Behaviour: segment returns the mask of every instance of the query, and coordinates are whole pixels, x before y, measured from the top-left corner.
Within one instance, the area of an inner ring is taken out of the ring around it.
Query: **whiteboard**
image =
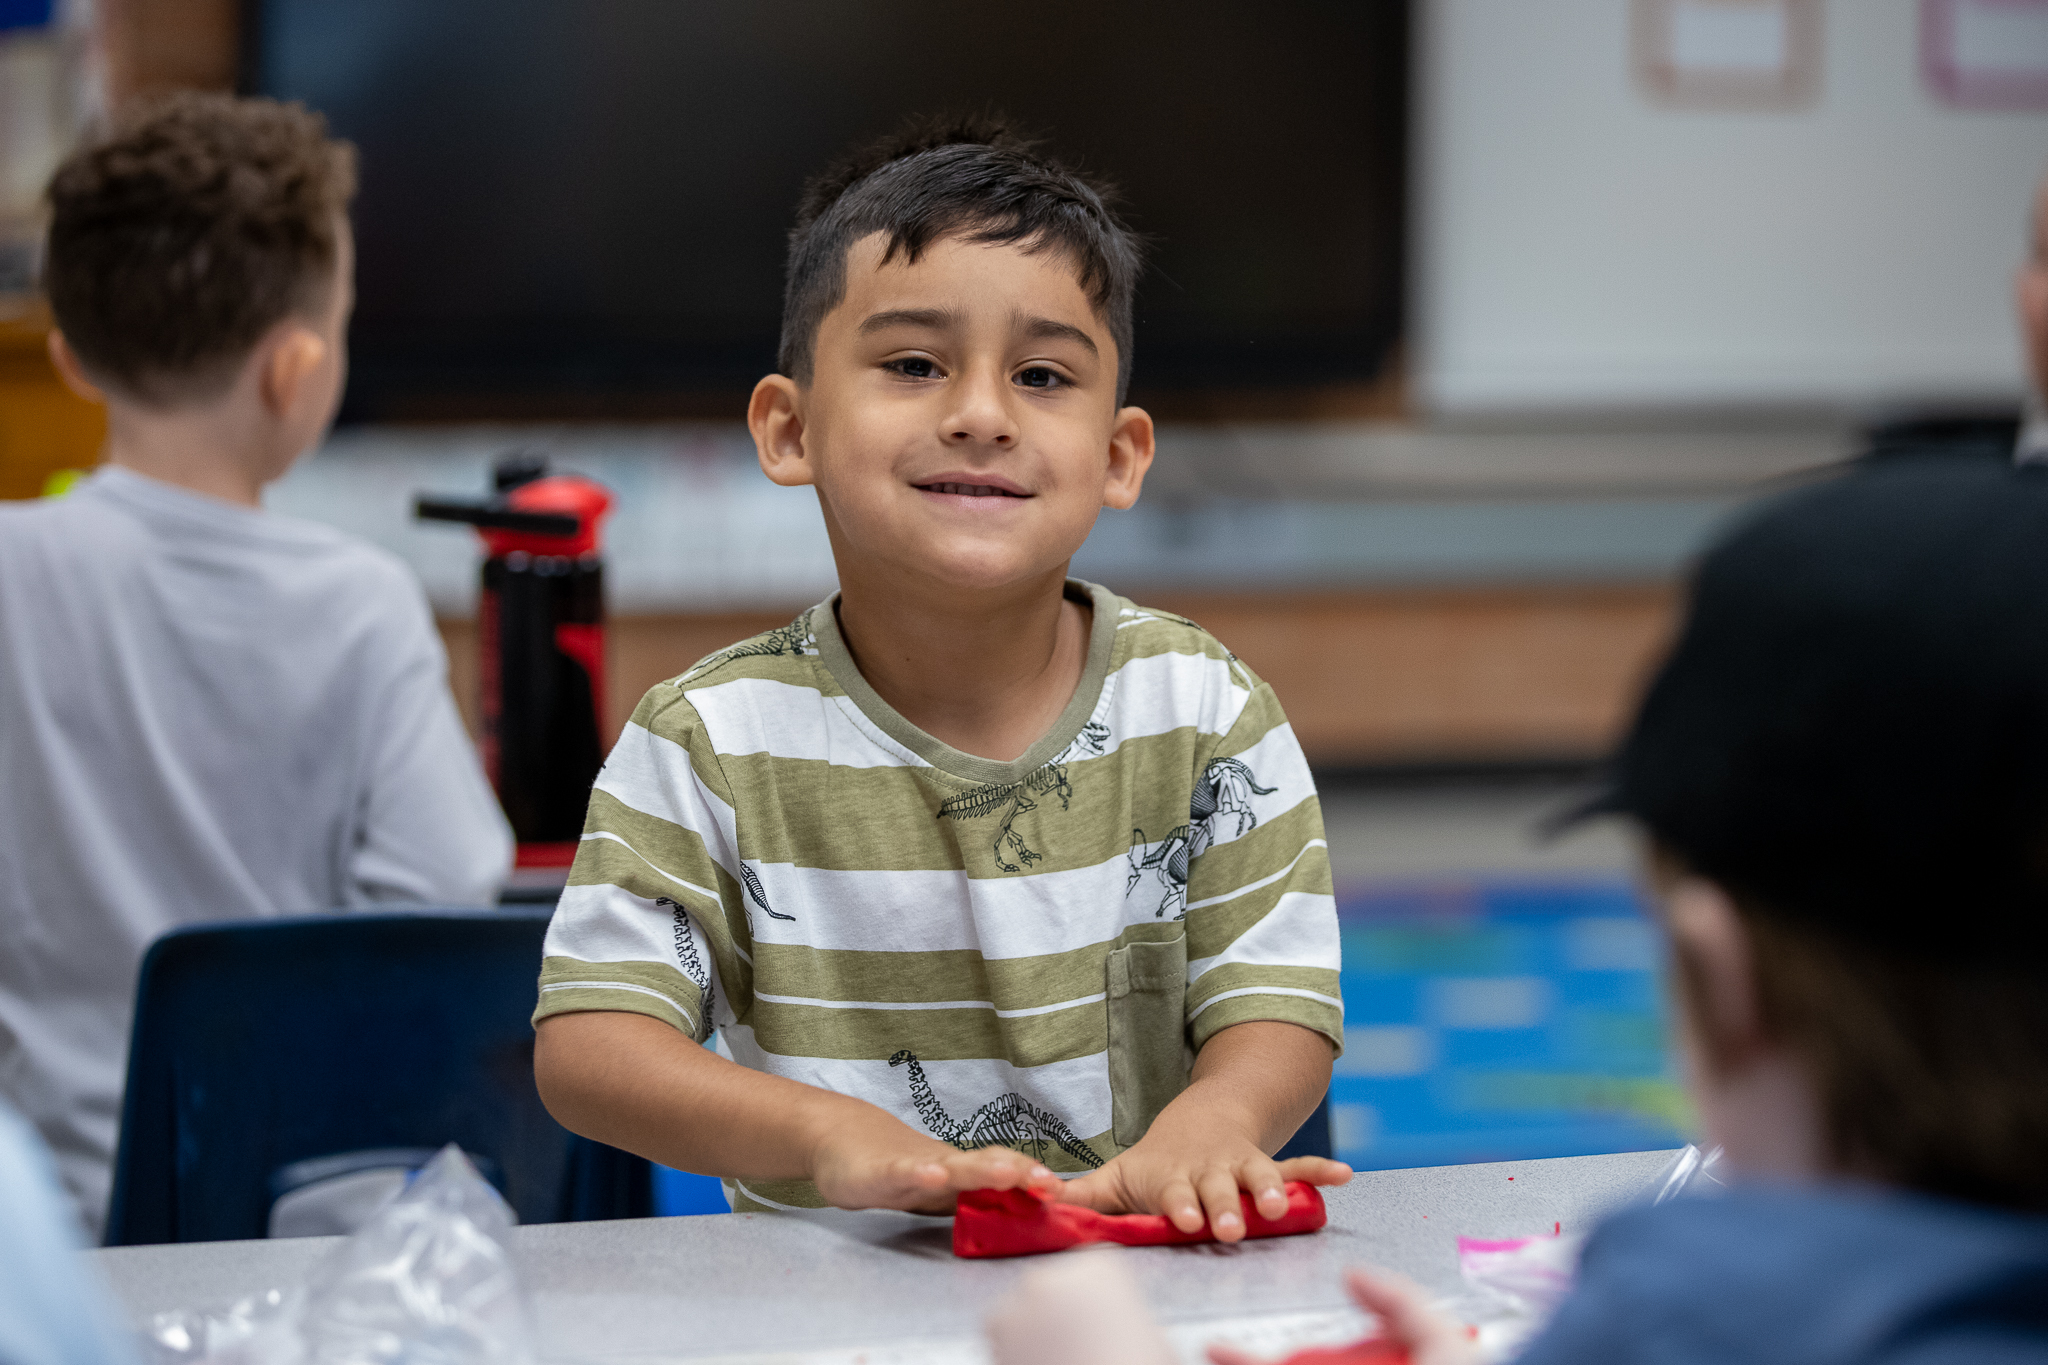
[[[1942,102],[1922,78],[1917,0],[1827,0],[1818,91],[1804,108],[1745,112],[1659,105],[1631,72],[1628,0],[1420,0],[1412,317],[1415,393],[1424,408],[1446,414],[1500,411],[1809,406],[1860,409],[2015,401],[2024,389],[2011,297],[2033,186],[2048,164],[2048,112],[1959,110]]]

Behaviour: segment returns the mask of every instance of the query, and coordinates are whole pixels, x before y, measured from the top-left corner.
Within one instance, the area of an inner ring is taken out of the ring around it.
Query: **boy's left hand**
[[[1213,1109],[1176,1102],[1159,1115],[1143,1139],[1094,1172],[1064,1184],[1062,1199],[1108,1213],[1162,1213],[1182,1232],[1197,1232],[1207,1223],[1218,1242],[1236,1242],[1246,1235],[1239,1190],[1250,1194],[1260,1215],[1275,1219],[1286,1213],[1285,1181],[1296,1180],[1319,1186],[1341,1186],[1352,1177],[1350,1166],[1321,1157],[1300,1157],[1277,1163],[1239,1126]]]

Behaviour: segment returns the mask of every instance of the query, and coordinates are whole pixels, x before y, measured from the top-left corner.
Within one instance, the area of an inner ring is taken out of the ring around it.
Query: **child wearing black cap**
[[[1588,1239],[1575,1292],[1521,1363],[2048,1361],[2048,886],[2048,471],[1920,462],[1846,477],[1770,503],[1725,538],[1702,564],[1683,635],[1649,691],[1597,809],[1626,814],[1640,826],[1670,948],[1685,1077],[1707,1142],[1721,1144],[1738,1179],[1730,1194],[1622,1212]],[[1354,1272],[1352,1289],[1421,1365],[1458,1365],[1477,1358],[1462,1329],[1430,1310],[1421,1289],[1377,1272]],[[1006,1365],[1033,1359],[1005,1341],[999,1315],[995,1356]]]

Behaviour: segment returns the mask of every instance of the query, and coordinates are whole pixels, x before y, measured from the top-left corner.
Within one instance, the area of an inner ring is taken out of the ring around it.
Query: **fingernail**
[[[1048,1168],[1042,1165],[1036,1165],[1031,1168],[1030,1175],[1033,1179],[1047,1177],[1053,1174]]]

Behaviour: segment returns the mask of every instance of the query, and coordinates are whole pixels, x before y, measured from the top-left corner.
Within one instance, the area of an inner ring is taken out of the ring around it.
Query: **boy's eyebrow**
[[[889,309],[870,315],[860,324],[859,333],[865,335],[896,326],[911,326],[941,329],[958,327],[964,320],[963,315],[956,310],[937,308]]]
[[[1018,315],[1014,322],[1026,336],[1035,339],[1062,339],[1074,341],[1086,347],[1091,353],[1099,356],[1099,349],[1091,336],[1079,327],[1050,318]]]

